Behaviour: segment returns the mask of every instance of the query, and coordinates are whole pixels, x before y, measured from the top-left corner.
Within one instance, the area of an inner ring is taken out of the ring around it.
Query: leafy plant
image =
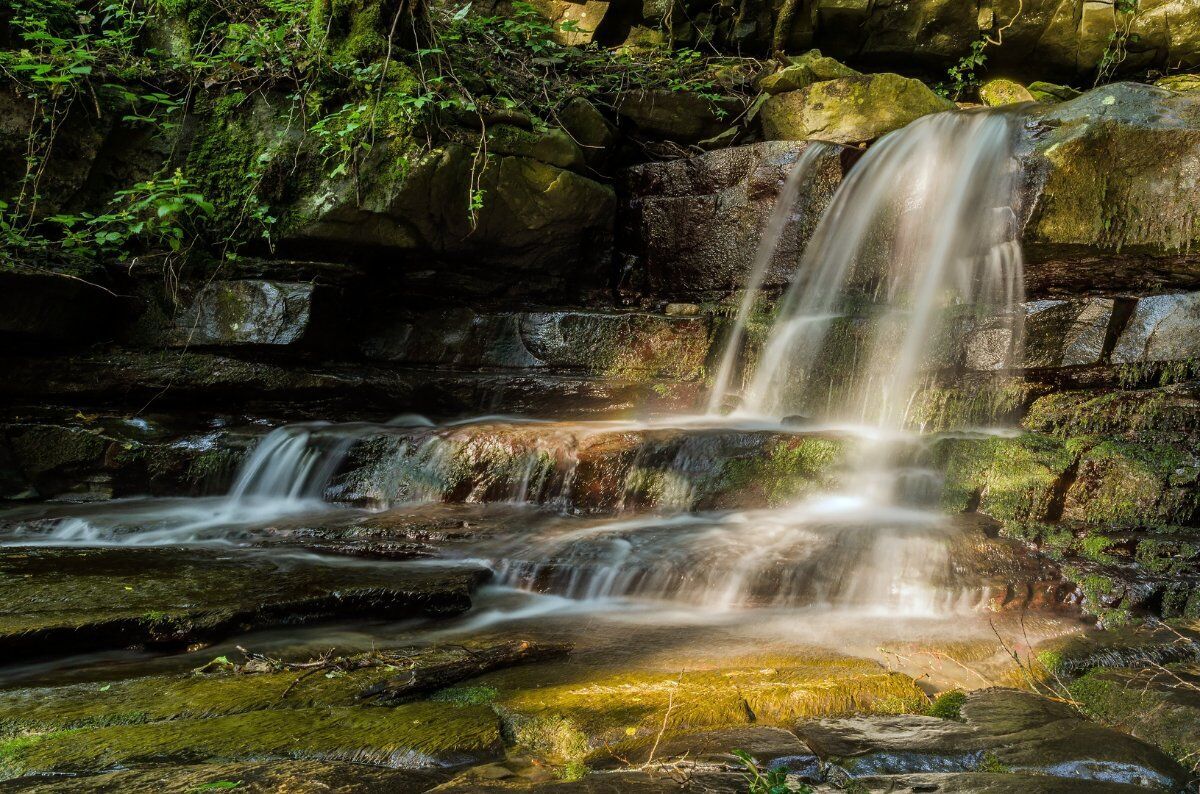
[[[990,42],[987,38],[981,38],[971,43],[970,51],[953,66],[947,70],[948,81],[938,85],[935,89],[939,94],[956,101],[979,88],[981,81],[977,72],[986,65],[987,57],[985,50]]]
[[[812,788],[804,784],[794,784],[788,781],[786,768],[780,767],[769,770],[764,774],[760,770],[756,761],[747,751],[736,749],[731,752],[739,759],[746,770],[742,775],[748,784],[748,794],[811,794]]]

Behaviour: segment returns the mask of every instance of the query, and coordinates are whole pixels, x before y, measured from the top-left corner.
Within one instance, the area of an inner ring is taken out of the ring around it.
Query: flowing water
[[[988,570],[975,557],[1005,554],[979,530],[937,510],[938,475],[924,453],[929,440],[906,432],[913,395],[946,365],[947,338],[983,317],[1006,326],[1011,338],[1019,341],[1022,291],[1013,159],[1015,121],[1001,112],[959,112],[926,117],[880,141],[859,160],[838,191],[796,268],[763,346],[745,363],[747,328],[780,235],[827,144],[809,145],[788,176],[755,257],[735,324],[725,343],[706,415],[639,422],[566,423],[491,417],[440,425],[408,415],[387,424],[305,424],[277,428],[258,443],[225,498],[115,502],[106,506],[28,509],[7,516],[7,544],[112,545],[211,544],[254,546],[362,536],[387,537],[388,521],[423,516],[414,505],[469,503],[493,506],[420,535],[433,562],[478,561],[493,569],[498,593],[523,593],[534,601],[476,614],[480,621],[543,619],[548,612],[639,610],[661,623],[685,614],[713,618],[756,610],[773,632],[781,615],[809,614],[944,619],[990,607],[1011,580],[1037,582],[1042,572],[1015,560],[1005,571]],[[738,490],[767,489],[762,471],[746,483],[734,476],[751,460],[833,449],[842,463],[816,466],[807,487],[781,501],[771,495],[747,506],[738,503]],[[851,354],[837,353],[831,343],[850,332],[855,338]],[[740,403],[730,416],[719,415],[730,396]]]

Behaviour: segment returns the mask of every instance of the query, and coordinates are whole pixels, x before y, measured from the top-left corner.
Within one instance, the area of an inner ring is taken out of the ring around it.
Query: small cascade
[[[799,197],[815,176],[818,166],[829,152],[837,150],[833,145],[817,141],[808,144],[798,160],[793,165],[778,196],[757,248],[748,280],[744,288],[735,323],[724,343],[724,349],[713,383],[707,408],[709,414],[719,414],[729,389],[733,373],[744,344],[746,327],[760,295],[762,284],[776,253],[782,235]]]
[[[980,316],[999,317],[1010,325],[1008,337],[1019,341],[1022,314],[1014,309],[1022,298],[1021,252],[1017,238],[1014,147],[1017,133],[1016,118],[1003,111],[948,112],[925,117],[887,136],[870,148],[847,176],[800,260],[738,410],[744,414],[776,417],[793,414],[896,431],[905,426],[910,404],[926,373],[952,361],[956,325]]]

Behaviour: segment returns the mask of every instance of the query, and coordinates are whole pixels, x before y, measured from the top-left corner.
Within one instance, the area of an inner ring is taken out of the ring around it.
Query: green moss
[[[723,474],[725,480],[722,490],[733,493],[750,490],[761,493],[769,507],[783,505],[807,493],[813,492],[832,483],[835,476],[835,468],[845,454],[845,444],[839,440],[805,436],[799,436],[775,444],[766,457],[730,460],[725,466]]]
[[[952,690],[939,694],[926,712],[930,716],[951,720],[959,720],[962,706],[966,699],[966,693],[962,690]]]
[[[389,708],[320,708],[260,711],[213,718],[138,725],[100,727],[31,737],[11,745],[0,754],[0,777],[7,779],[25,774],[74,771],[94,772],[118,766],[171,760],[182,761],[248,758],[306,758],[356,761],[379,764],[420,764],[459,752],[495,752],[500,746],[499,724],[490,708],[439,703],[416,703]]]
[[[1013,770],[1009,766],[1005,764],[993,753],[987,752],[983,756],[979,763],[977,770],[981,772],[996,774],[1010,774]]]
[[[876,662],[848,657],[768,657],[741,660],[745,665],[693,671],[632,671],[607,673],[582,681],[568,671],[527,668],[492,674],[479,682],[499,689],[497,704],[517,734],[528,720],[537,720],[529,737],[551,736],[576,749],[579,735],[587,738],[587,756],[614,748],[617,752],[657,735],[666,721],[668,733],[755,723],[788,726],[802,719],[863,713],[924,712],[930,702],[909,677],[884,671]]]
[[[1024,434],[1016,438],[989,437],[979,438],[949,438],[938,441],[934,450],[935,464],[945,472],[943,504],[947,510],[963,511],[976,502],[980,511],[1006,522],[1036,522],[1044,520],[1051,512],[1062,477],[1076,461],[1076,453],[1060,440],[1036,434]]]
[[[471,686],[467,687],[454,687],[442,690],[430,698],[435,701],[471,705],[484,705],[493,703],[497,699],[498,692],[494,687],[486,686]]]

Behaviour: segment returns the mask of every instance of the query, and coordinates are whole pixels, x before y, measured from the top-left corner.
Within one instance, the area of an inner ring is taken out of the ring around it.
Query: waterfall
[[[924,373],[935,367],[955,324],[983,315],[1009,323],[1011,339],[1020,339],[1021,313],[1014,308],[1022,299],[1021,251],[1017,237],[1014,148],[1018,129],[1015,117],[1003,111],[967,111],[930,115],[884,137],[863,156],[841,185],[794,272],[739,410],[742,414],[775,417],[799,413],[825,420],[894,429],[903,428],[909,405]],[[855,343],[849,354],[836,347],[839,331]],[[762,248],[771,248],[776,242],[765,238]]]
[[[811,182],[823,157],[837,148],[833,145],[817,141],[808,144],[799,158],[793,165],[778,196],[757,248],[748,280],[745,286],[734,326],[726,339],[723,354],[715,376],[707,408],[707,414],[718,414],[729,391],[731,377],[744,341],[746,327],[758,299],[764,279],[777,251],[780,240],[798,198]]]

